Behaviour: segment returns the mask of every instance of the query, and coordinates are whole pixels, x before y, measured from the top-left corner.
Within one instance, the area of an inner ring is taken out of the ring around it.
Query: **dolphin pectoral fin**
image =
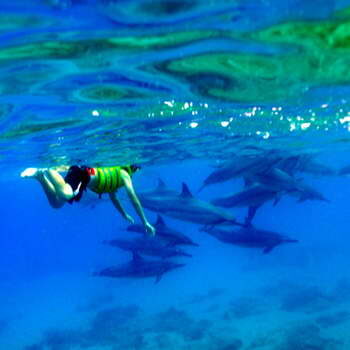
[[[271,252],[274,248],[276,245],[270,245],[272,246],[268,246],[263,249],[263,254],[267,254]]]
[[[273,204],[273,206],[276,206],[280,201],[282,197],[282,194],[280,193],[278,193],[275,198]]]
[[[132,255],[132,262],[136,264],[138,264],[142,262],[143,260],[143,258],[139,255],[137,251],[133,250],[131,251]]]
[[[199,189],[197,193],[200,193],[206,186],[204,183]]]
[[[154,225],[154,226],[158,227],[156,226],[160,227],[158,226],[163,227],[167,225],[165,223],[164,220],[160,214],[158,214],[157,217],[157,219]]]
[[[215,225],[210,225],[208,224],[204,226],[203,227],[201,230],[202,231],[210,231],[214,229]]]
[[[246,216],[245,222],[245,226],[250,226],[252,225],[252,221],[254,218],[258,209],[260,208],[260,205],[256,206],[249,206],[248,211],[247,218]]]
[[[164,182],[161,178],[158,178],[158,183],[156,189],[156,191],[162,192],[163,191],[167,188],[166,184]]]
[[[164,274],[158,274],[156,277],[155,284],[159,283],[159,282],[161,279],[163,275]]]

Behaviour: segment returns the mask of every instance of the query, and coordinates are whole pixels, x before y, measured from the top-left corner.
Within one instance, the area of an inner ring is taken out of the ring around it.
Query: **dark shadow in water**
[[[336,326],[349,321],[350,319],[350,312],[346,311],[341,311],[337,312],[323,315],[317,318],[316,319],[317,324],[321,327],[323,328],[327,328]]]
[[[338,349],[341,344],[340,342],[332,338],[326,338],[320,334],[320,328],[313,324],[306,323],[306,324],[290,328],[286,332],[286,336],[280,345],[279,345],[273,349],[278,350],[289,350],[302,349],[325,350],[334,350]]]

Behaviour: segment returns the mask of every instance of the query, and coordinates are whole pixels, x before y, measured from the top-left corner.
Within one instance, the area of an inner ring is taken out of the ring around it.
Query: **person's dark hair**
[[[135,172],[141,169],[141,166],[136,164],[131,164],[133,165],[130,165],[131,170],[134,172]]]
[[[90,180],[90,177],[87,171],[85,166],[80,167],[76,165],[72,165],[69,169],[64,179],[66,183],[70,184],[74,192],[78,187],[81,182],[81,185],[78,193],[75,197],[68,201],[69,203],[73,203],[73,201],[79,201],[83,195],[83,191],[86,190],[88,184]]]

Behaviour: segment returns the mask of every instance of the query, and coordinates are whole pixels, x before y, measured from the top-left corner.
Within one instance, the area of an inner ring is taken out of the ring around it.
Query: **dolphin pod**
[[[253,225],[253,220],[259,208],[269,201],[276,205],[285,196],[291,196],[296,198],[298,203],[308,200],[329,201],[323,194],[307,182],[299,175],[305,173],[314,176],[321,176],[350,175],[350,166],[345,167],[338,172],[331,168],[315,160],[312,154],[297,154],[275,150],[264,150],[254,147],[249,154],[239,154],[207,176],[200,187],[199,192],[211,186],[234,179],[240,178],[244,179],[244,186],[241,191],[214,198],[209,202],[194,197],[186,183],[182,182],[182,190],[179,192],[166,186],[164,182],[160,179],[157,188],[139,193],[139,198],[144,208],[157,213],[157,219],[154,224],[156,231],[156,236],[131,239],[113,239],[103,243],[131,252],[133,257],[128,263],[103,269],[94,275],[99,276],[119,278],[125,277],[138,278],[155,277],[157,283],[164,274],[179,267],[183,268],[184,264],[167,260],[174,258],[192,257],[191,255],[176,246],[199,246],[191,238],[178,230],[171,228],[164,220],[162,215],[178,220],[201,225],[200,231],[204,232],[224,243],[241,247],[253,249],[261,249],[264,254],[269,253],[281,244],[297,243],[298,239],[280,233],[258,228]],[[237,207],[246,207],[248,211],[246,219],[244,223],[237,222],[232,213],[226,210]],[[144,235],[144,229],[142,225],[135,224],[127,226],[127,231]],[[148,260],[140,255],[156,257],[160,260]]]
[[[258,209],[264,204],[269,201],[273,201],[275,206],[283,196],[287,195],[292,196],[297,198],[298,202],[309,200],[329,201],[325,196],[312,186],[299,177],[299,173],[306,173],[318,176],[332,176],[338,173],[331,168],[314,160],[310,154],[294,154],[284,153],[273,150],[274,151],[262,151],[258,154],[251,156],[249,161],[252,165],[250,168],[246,166],[247,162],[240,162],[240,164],[234,166],[234,172],[227,164],[222,167],[221,171],[232,176],[217,176],[218,169],[211,173],[204,181],[201,189],[212,184],[221,182],[224,177],[225,181],[238,177],[238,175],[244,179],[245,187],[242,191],[230,194],[224,197],[218,197],[210,202],[214,205],[227,208],[234,207],[248,207],[248,213],[245,224],[250,226]]]

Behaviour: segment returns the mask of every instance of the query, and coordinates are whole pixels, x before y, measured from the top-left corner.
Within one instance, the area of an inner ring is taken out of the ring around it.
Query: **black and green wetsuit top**
[[[131,177],[137,169],[130,165],[126,166],[101,167],[94,168],[96,171],[96,176],[97,176],[95,185],[93,187],[89,187],[92,191],[97,193],[101,195],[101,194],[106,193],[112,193],[116,191],[124,185],[121,177],[120,172],[122,170],[126,171]]]

